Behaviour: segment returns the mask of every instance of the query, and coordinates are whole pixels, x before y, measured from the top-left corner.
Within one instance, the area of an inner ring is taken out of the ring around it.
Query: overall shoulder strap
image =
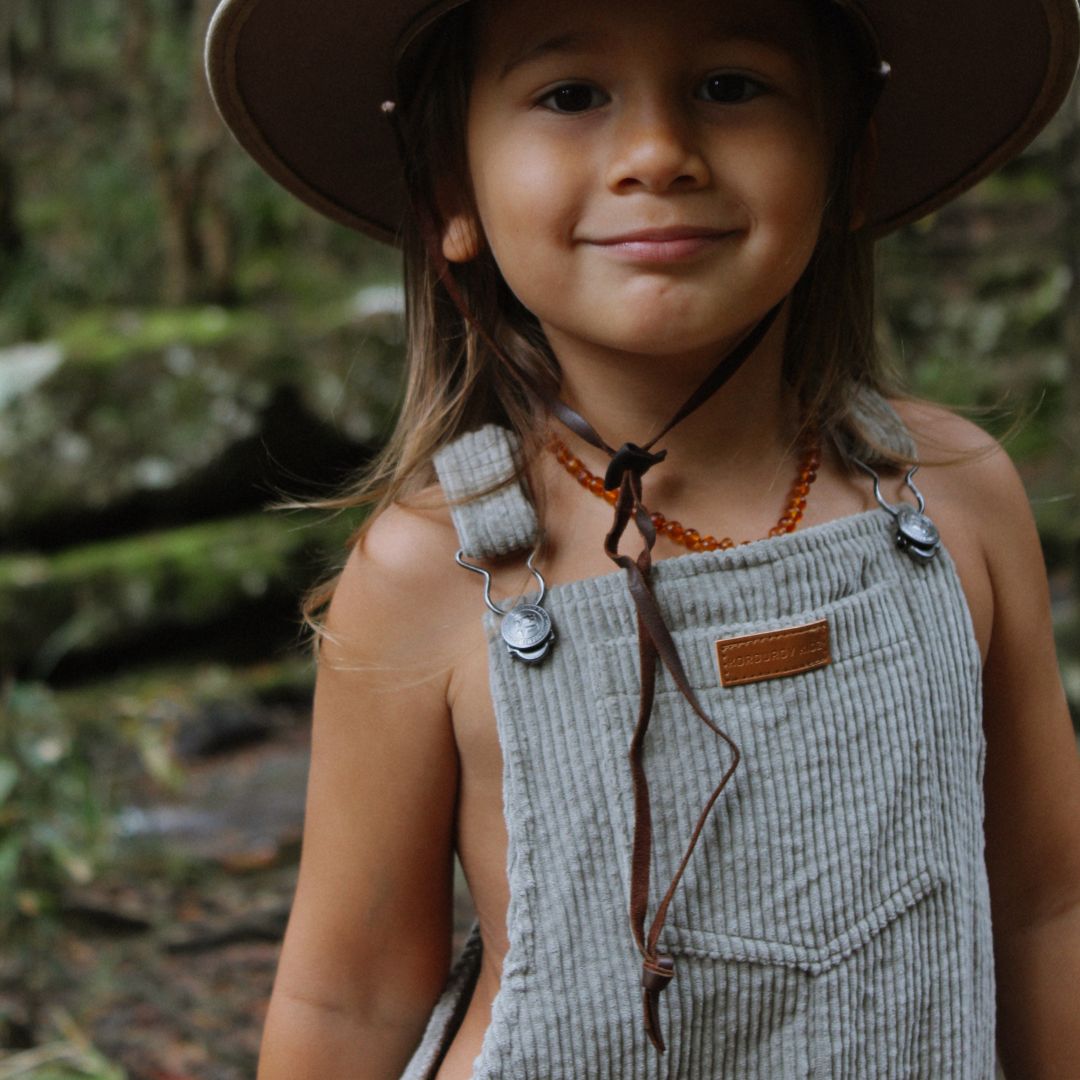
[[[518,469],[518,439],[511,431],[496,425],[489,425],[455,439],[435,455],[434,466],[448,503],[464,555],[478,559],[494,558],[533,550],[538,542],[539,529],[535,511],[516,476]]]

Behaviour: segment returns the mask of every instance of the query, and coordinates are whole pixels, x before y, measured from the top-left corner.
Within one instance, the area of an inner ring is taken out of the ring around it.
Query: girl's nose
[[[620,120],[615,132],[615,146],[608,173],[608,185],[615,192],[642,190],[659,193],[674,190],[694,190],[708,183],[710,174],[708,165],[695,143],[692,123],[677,110],[653,106],[644,109],[628,111]]]

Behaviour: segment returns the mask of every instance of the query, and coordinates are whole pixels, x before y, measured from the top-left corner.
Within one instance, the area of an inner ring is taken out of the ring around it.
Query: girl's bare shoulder
[[[1020,477],[1010,457],[997,440],[976,424],[941,405],[917,399],[908,399],[891,403],[915,440],[920,468],[918,483],[924,487],[929,485],[947,498],[948,506],[963,513],[971,525],[992,520],[1002,507],[1021,508],[1027,513],[1028,503]]]
[[[434,485],[406,503],[396,503],[378,513],[351,550],[336,586],[326,620],[324,648],[363,652],[368,659],[390,661],[428,656],[432,662],[446,663],[450,655],[455,617],[460,611],[464,576],[454,562],[458,539],[441,489]]]

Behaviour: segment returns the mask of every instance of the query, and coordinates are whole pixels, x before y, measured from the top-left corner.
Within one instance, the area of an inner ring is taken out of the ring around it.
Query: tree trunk
[[[218,0],[195,0],[192,16],[192,95],[189,108],[189,127],[197,147],[191,219],[197,242],[206,295],[211,299],[226,301],[234,299],[236,250],[234,228],[224,198],[220,160],[227,143],[226,134],[209,92],[203,64],[203,41]]]
[[[146,0],[129,0],[127,7],[125,55],[134,112],[142,128],[162,215],[163,297],[168,303],[181,304],[201,299],[227,299],[231,296],[234,261],[231,231],[218,191],[218,160],[225,135],[207,91],[201,65],[202,41],[215,4],[212,0],[196,0],[191,11],[190,34],[193,60],[185,118],[178,131],[167,119],[162,105],[167,91],[153,73],[149,50],[155,33],[164,31],[159,19],[161,10]]]
[[[16,0],[0,3],[0,266],[19,255],[24,247],[24,237],[19,223],[17,211],[17,174],[8,139],[17,98],[17,83],[18,51],[15,33]]]

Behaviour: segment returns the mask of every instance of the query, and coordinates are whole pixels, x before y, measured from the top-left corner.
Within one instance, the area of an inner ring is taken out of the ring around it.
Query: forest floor
[[[134,874],[129,863],[120,884],[101,884],[70,898],[60,936],[40,972],[43,1004],[38,1022],[58,1038],[22,1054],[25,1066],[44,1059],[50,1045],[62,1050],[73,1042],[91,1046],[131,1080],[249,1080],[254,1074],[262,1026],[297,876],[309,743],[306,716],[262,741],[218,753],[190,764],[181,795],[128,808],[124,818],[133,837],[128,859],[143,860],[143,872]],[[472,917],[467,894],[459,873],[455,947],[459,947]],[[18,1051],[0,1059],[0,1078],[45,1074],[21,1069]]]

